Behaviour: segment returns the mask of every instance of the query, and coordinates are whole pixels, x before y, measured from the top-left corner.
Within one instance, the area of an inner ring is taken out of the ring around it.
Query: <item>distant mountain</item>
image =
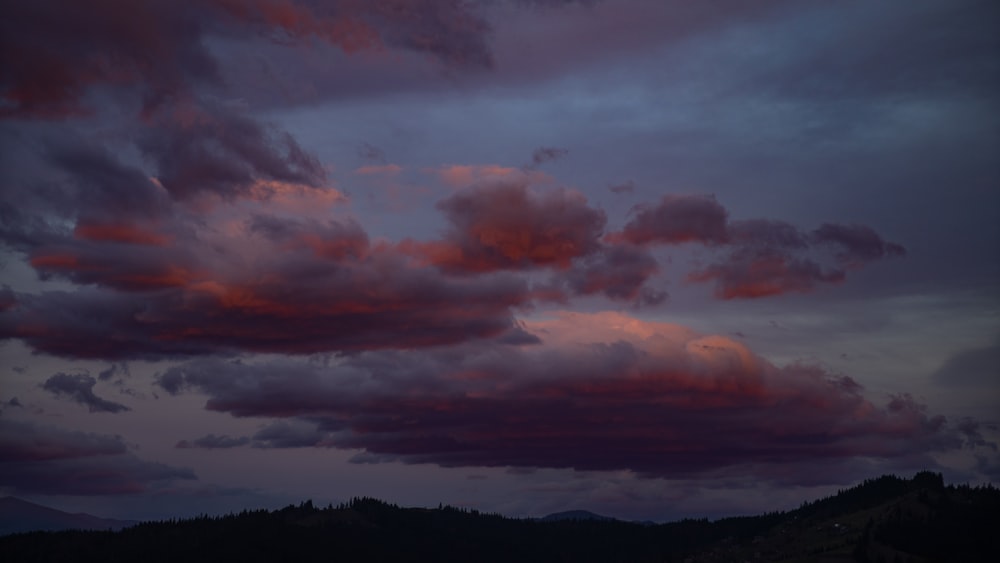
[[[50,508],[13,497],[7,496],[0,499],[0,536],[24,532],[37,531],[51,531],[77,529],[82,530],[118,530],[137,523],[133,521],[106,519],[83,513],[69,513]]]
[[[244,563],[279,561],[321,561],[550,562],[668,562],[715,563],[739,561],[780,562],[934,563],[938,562],[993,563],[1000,560],[1000,490],[993,487],[946,486],[939,474],[923,472],[910,479],[885,475],[791,511],[716,520],[696,519],[653,525],[609,519],[586,511],[563,512],[548,520],[524,520],[450,507],[434,509],[403,508],[371,498],[358,498],[337,507],[318,508],[307,502],[274,511],[261,510],[178,521],[141,523],[118,532],[72,531],[20,534],[0,537],[0,556],[4,561],[33,562],[79,561],[210,562],[229,560]]]
[[[550,514],[538,519],[539,521],[546,522],[563,521],[567,520],[572,521],[612,521],[617,519],[610,517],[601,515],[585,510],[572,510],[560,512]]]

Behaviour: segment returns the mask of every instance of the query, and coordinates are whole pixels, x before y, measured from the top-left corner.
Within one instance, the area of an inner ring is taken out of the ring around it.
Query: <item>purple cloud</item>
[[[673,244],[692,242],[707,244],[718,244],[728,241],[727,221],[728,213],[712,196],[666,195],[657,204],[640,204],[633,209],[634,216],[625,226],[621,233],[615,233],[614,237],[636,244],[648,244],[652,243]]]
[[[739,466],[758,466],[761,472],[786,463],[820,464],[860,457],[889,459],[926,452],[958,449],[965,442],[943,417],[931,415],[909,396],[894,396],[882,407],[864,398],[860,384],[848,377],[831,375],[819,368],[797,365],[779,368],[726,337],[700,335],[676,325],[645,323],[621,314],[570,315],[527,325],[546,342],[542,345],[510,346],[482,343],[422,353],[370,352],[346,358],[329,367],[280,360],[249,363],[204,359],[169,369],[161,376],[160,385],[174,394],[187,388],[207,395],[206,408],[242,417],[264,417],[286,422],[254,437],[273,447],[332,447],[361,450],[387,459],[452,466],[498,466],[572,468],[583,470],[630,470],[646,476],[680,477]]]
[[[117,495],[143,493],[156,486],[178,480],[197,479],[191,470],[142,460],[129,452],[121,437],[70,431],[0,418],[0,482],[17,492],[26,493],[81,495]]]
[[[86,374],[75,374],[57,373],[46,380],[41,386],[45,390],[57,396],[65,396],[73,401],[86,406],[90,412],[98,412],[117,413],[132,410],[126,406],[99,397],[92,391],[98,380]]]

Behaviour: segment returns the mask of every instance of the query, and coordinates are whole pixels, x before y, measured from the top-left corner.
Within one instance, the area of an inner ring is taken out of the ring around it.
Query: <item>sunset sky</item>
[[[949,482],[1000,482],[1000,4],[992,0],[821,1],[527,0],[0,0],[0,494],[109,517],[156,518],[372,496],[406,506],[452,505],[522,517],[581,508],[625,519],[663,520],[784,510],[882,473],[942,472]]]

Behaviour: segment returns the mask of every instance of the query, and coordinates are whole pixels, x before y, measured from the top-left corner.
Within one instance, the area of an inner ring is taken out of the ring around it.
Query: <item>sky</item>
[[[1000,4],[987,0],[689,2],[680,0],[36,0],[0,3],[0,494],[108,517],[149,519],[372,496],[408,507],[447,504],[522,518],[581,508],[625,519],[662,521],[782,510],[886,473],[941,472],[949,482],[1000,484],[1000,35]]]

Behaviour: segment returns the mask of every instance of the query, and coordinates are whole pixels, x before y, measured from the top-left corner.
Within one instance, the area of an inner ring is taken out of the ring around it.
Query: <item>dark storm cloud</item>
[[[631,470],[647,476],[674,477],[756,464],[761,475],[784,463],[819,464],[866,457],[888,459],[964,447],[963,433],[906,395],[894,396],[882,407],[863,398],[861,386],[852,379],[798,364],[779,369],[728,338],[698,335],[681,327],[642,322],[620,315],[574,315],[529,327],[548,341],[543,345],[520,347],[481,343],[412,353],[368,352],[348,357],[329,366],[284,360],[248,363],[206,359],[171,368],[161,376],[161,386],[175,393],[187,388],[207,395],[206,408],[243,417],[270,417],[286,422],[254,438],[274,447],[320,446],[364,450],[377,458],[452,466],[501,466],[572,468],[583,470]],[[580,340],[564,341],[566,331],[575,332]]]
[[[128,407],[99,397],[94,393],[93,389],[97,382],[96,378],[83,374],[75,374],[57,373],[46,380],[41,386],[45,390],[57,396],[64,396],[87,407],[90,412],[101,412],[116,413],[132,410]]]
[[[0,483],[21,493],[88,495],[112,495],[141,493],[156,485],[178,480],[196,479],[190,470],[142,460],[129,452],[121,437],[70,431],[0,418]]]

